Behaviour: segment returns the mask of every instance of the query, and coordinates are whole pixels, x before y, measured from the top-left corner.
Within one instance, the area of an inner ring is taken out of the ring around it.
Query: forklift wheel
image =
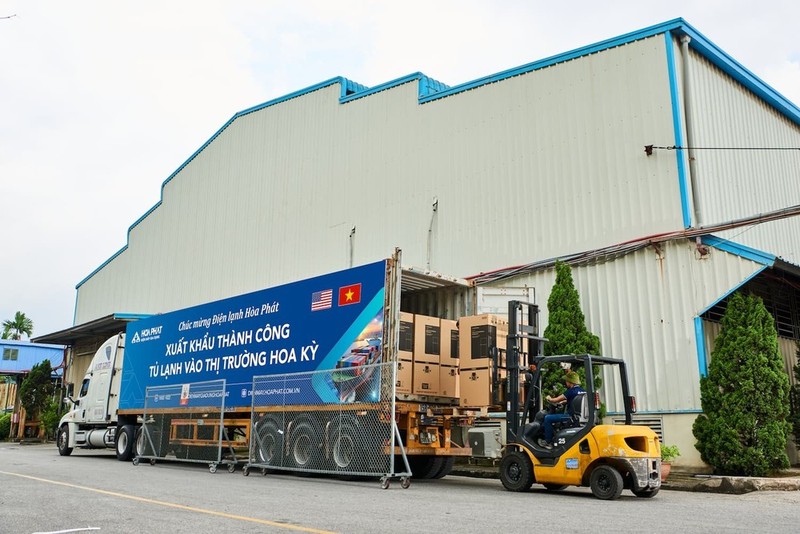
[[[534,480],[532,463],[528,455],[519,450],[510,450],[502,459],[500,465],[500,476],[503,486],[508,490],[518,492],[529,490]]]
[[[608,465],[600,465],[591,472],[590,483],[591,490],[595,497],[604,500],[614,500],[619,498],[622,492],[623,486],[623,480],[621,474],[614,468]]]

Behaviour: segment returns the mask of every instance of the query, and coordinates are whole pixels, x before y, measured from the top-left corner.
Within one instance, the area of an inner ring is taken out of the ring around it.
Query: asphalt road
[[[211,475],[206,465],[169,462],[135,465],[116,461],[111,451],[75,451],[71,457],[60,458],[54,444],[26,446],[0,443],[0,533],[18,534],[64,532],[131,533],[247,533],[252,532],[439,533],[622,532],[784,532],[796,530],[800,492],[755,492],[739,496],[663,490],[653,499],[639,499],[626,491],[618,502],[597,501],[586,488],[574,488],[554,494],[537,485],[528,493],[507,493],[498,480],[450,476],[438,481],[415,481],[405,490],[395,481],[388,490],[382,490],[377,480],[346,481],[334,479],[252,473],[247,477],[221,469]]]

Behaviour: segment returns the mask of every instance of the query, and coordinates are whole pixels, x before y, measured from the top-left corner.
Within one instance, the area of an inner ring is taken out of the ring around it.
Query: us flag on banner
[[[332,304],[332,289],[326,289],[328,290],[319,291],[312,293],[311,306],[311,311],[316,311],[331,308]]]

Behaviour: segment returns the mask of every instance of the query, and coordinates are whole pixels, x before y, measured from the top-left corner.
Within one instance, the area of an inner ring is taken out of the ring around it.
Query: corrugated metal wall
[[[647,158],[642,147],[650,142],[674,142],[664,37],[655,36],[419,105],[416,82],[404,84],[339,105],[339,86],[333,85],[239,117],[164,186],[162,202],[130,231],[129,246],[79,287],[75,322],[81,323],[112,312],[157,313],[349,266],[351,229],[355,264],[388,256],[396,245],[403,249],[404,263],[458,276],[610,244],[681,227],[681,213],[675,157]]]
[[[800,128],[693,50],[690,54],[690,84],[694,115],[690,120],[693,146],[705,148],[695,152],[696,179],[702,225],[717,224],[800,204]],[[800,264],[800,216],[783,221],[718,233],[721,237],[776,254],[793,263]]]
[[[658,249],[651,247],[602,263],[573,267],[573,278],[587,322],[588,329],[601,338],[603,355],[624,359],[629,365],[629,375],[640,413],[651,412],[665,413],[700,410],[698,357],[695,337],[694,318],[726,292],[760,269],[761,265],[716,249],[703,258],[696,253],[694,241],[680,240],[662,244]],[[543,333],[548,323],[547,303],[555,278],[555,270],[550,269],[489,284],[493,287],[529,285],[535,287]],[[621,399],[605,399],[611,412],[621,408]],[[606,391],[617,391],[613,386]]]

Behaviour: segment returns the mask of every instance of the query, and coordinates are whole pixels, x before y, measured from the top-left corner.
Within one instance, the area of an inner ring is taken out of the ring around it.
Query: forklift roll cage
[[[548,340],[539,335],[538,305],[515,300],[508,303],[508,313],[509,329],[506,352],[508,375],[506,397],[508,399],[506,443],[525,443],[528,447],[533,446],[525,439],[523,430],[525,425],[532,422],[537,408],[542,405],[541,390],[541,375],[544,364],[569,363],[574,371],[581,366],[585,372],[584,388],[588,399],[589,421],[579,435],[587,433],[597,424],[599,411],[599,398],[594,386],[594,365],[611,365],[618,366],[618,375],[622,390],[626,425],[632,425],[632,415],[635,411],[635,400],[629,393],[626,365],[623,360],[587,354],[543,356],[543,345]],[[528,363],[530,368],[524,370],[526,375],[524,401],[520,403],[520,375],[523,371],[520,364],[524,339],[528,341],[529,349]]]

